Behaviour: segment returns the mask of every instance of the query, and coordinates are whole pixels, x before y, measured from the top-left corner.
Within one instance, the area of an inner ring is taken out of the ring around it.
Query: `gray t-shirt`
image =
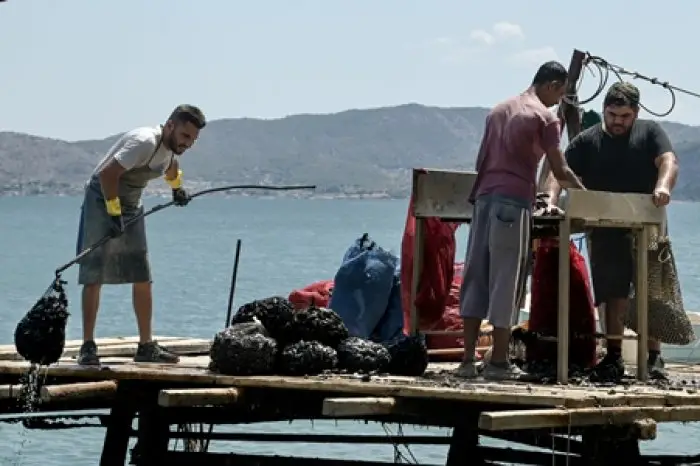
[[[158,147],[158,151],[153,155],[162,133],[162,128],[158,126],[156,127],[141,127],[130,131],[121,136],[113,146],[109,149],[107,153],[94,170],[93,174],[96,174],[113,159],[127,170],[143,167],[147,164],[151,169],[164,173],[173,160],[174,154],[162,144]]]

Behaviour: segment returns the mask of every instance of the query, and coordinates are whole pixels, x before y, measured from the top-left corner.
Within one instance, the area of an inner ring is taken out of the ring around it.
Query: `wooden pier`
[[[174,366],[132,363],[136,338],[110,338],[97,342],[104,362],[101,368],[79,367],[74,360],[79,342],[68,342],[64,358],[55,365],[39,370],[38,405],[31,416],[44,416],[43,422],[27,422],[28,427],[47,428],[67,411],[111,410],[100,418],[106,429],[101,465],[125,465],[130,437],[139,439],[131,454],[132,465],[168,464],[247,465],[326,464],[373,465],[384,463],[358,461],[348,457],[344,461],[307,458],[214,453],[206,451],[210,441],[259,441],[321,443],[449,444],[449,453],[444,464],[451,466],[470,464],[618,464],[623,453],[627,464],[687,464],[700,461],[700,457],[641,458],[637,441],[654,439],[658,422],[700,421],[700,366],[671,367],[674,388],[659,388],[633,381],[629,386],[609,387],[542,385],[465,382],[450,375],[450,364],[432,364],[424,377],[329,375],[306,377],[270,376],[235,377],[219,375],[208,371],[210,341],[160,336],[162,344],[183,355],[180,363]],[[414,436],[398,437],[232,433],[217,431],[216,426],[316,419],[348,419],[452,428],[452,436]],[[8,346],[0,347],[0,404],[3,414],[21,413],[24,409],[19,405],[20,379],[30,367]],[[547,452],[480,447],[479,435],[544,448]],[[181,451],[171,447],[174,439],[189,446]],[[210,430],[186,428],[194,425],[215,426]],[[133,419],[138,419],[138,429],[132,429]]]

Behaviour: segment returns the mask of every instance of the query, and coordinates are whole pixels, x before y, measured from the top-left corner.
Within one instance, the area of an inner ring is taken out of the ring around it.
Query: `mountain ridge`
[[[396,106],[345,110],[341,112],[321,114],[299,114],[270,119],[250,118],[225,118],[210,121],[195,146],[186,153],[182,162],[187,181],[195,186],[230,184],[316,184],[318,194],[334,196],[354,196],[405,197],[410,193],[411,169],[417,167],[463,170],[472,170],[488,109],[483,107],[441,107],[410,103]],[[85,181],[105,152],[123,132],[100,139],[69,141],[15,132],[0,132],[0,195],[69,194],[80,192]],[[700,191],[691,182],[700,172],[700,128],[675,122],[661,122],[673,143],[681,164],[681,175],[673,197],[686,200],[700,200]]]

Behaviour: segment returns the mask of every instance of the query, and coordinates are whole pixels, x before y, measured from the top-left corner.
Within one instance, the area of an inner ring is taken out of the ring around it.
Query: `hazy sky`
[[[581,8],[565,7],[569,2],[505,0],[484,3],[461,0],[166,0],[8,0],[0,5],[0,130],[18,131],[65,139],[101,138],[139,125],[161,123],[177,103],[199,104],[210,120],[228,117],[276,118],[298,113],[324,113],[413,102],[444,106],[489,106],[526,88],[540,62],[558,58],[567,66],[574,46],[612,62],[700,92],[698,60],[683,61],[683,44],[689,52],[699,32],[700,2],[603,1],[589,0]],[[700,125],[700,100],[679,94],[677,108],[668,119]],[[667,109],[669,98],[663,91],[641,82],[642,102],[660,112]],[[585,98],[595,87],[590,75],[581,88]]]

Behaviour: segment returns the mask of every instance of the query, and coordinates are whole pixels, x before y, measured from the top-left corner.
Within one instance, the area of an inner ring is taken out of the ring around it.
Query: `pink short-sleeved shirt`
[[[485,128],[476,162],[477,178],[470,197],[471,203],[481,195],[496,194],[517,198],[530,203],[534,203],[537,186],[537,167],[543,155],[552,148],[559,147],[561,139],[559,119],[544,105],[531,89],[495,106],[487,116]]]

